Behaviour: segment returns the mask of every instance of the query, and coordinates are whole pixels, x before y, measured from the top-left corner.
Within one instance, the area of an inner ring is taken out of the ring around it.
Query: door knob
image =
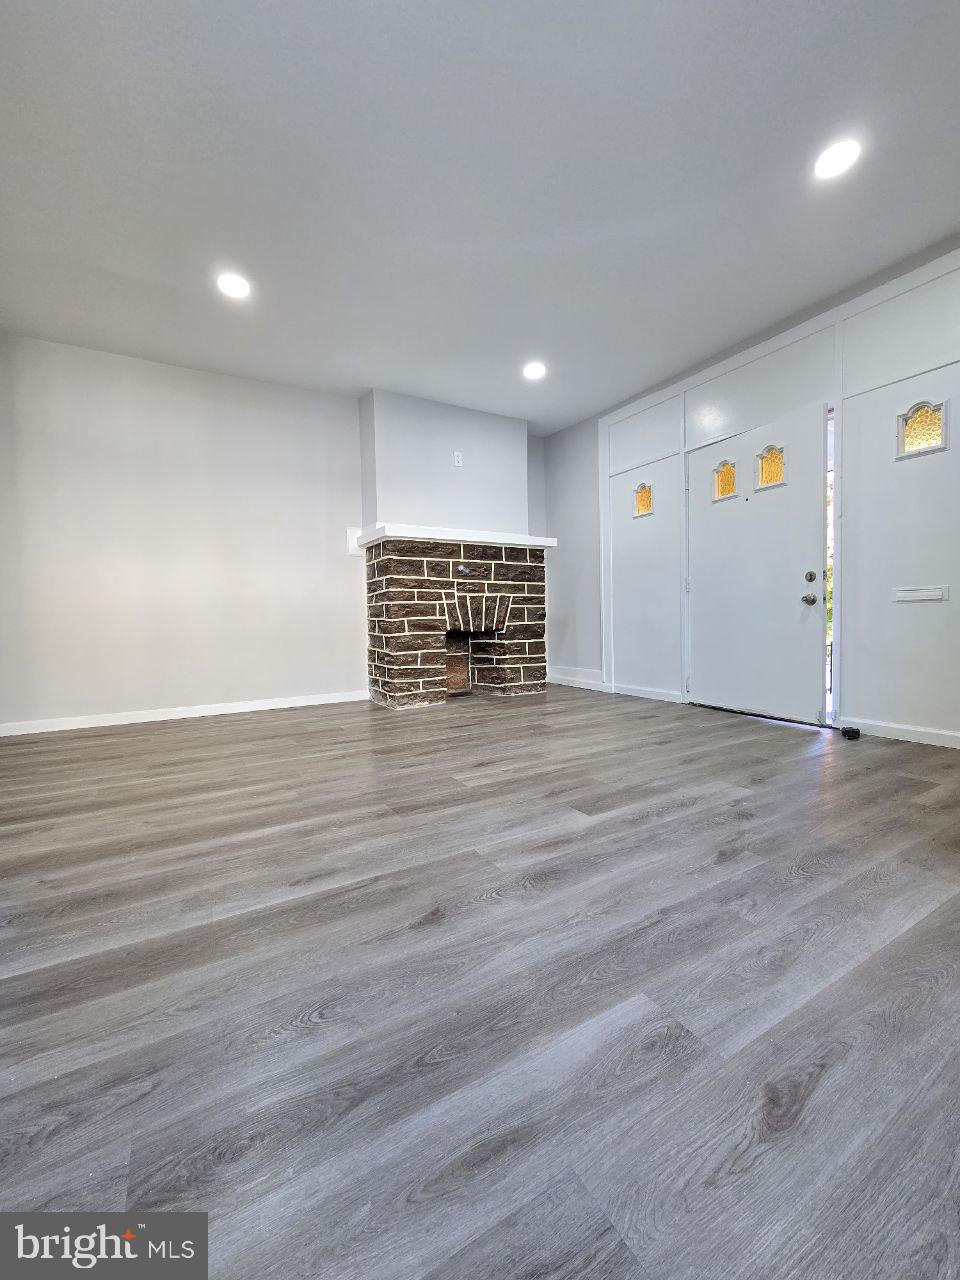
[[[814,606],[817,602],[817,596],[814,594],[805,594],[801,597],[801,601],[808,606]]]

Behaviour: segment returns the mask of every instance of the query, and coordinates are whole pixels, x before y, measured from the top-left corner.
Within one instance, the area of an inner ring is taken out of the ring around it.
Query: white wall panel
[[[558,538],[558,545],[546,552],[548,678],[560,677],[577,682],[597,683],[602,681],[599,501],[597,447],[597,419],[593,418],[545,438],[546,520],[547,533]]]
[[[955,270],[849,318],[843,325],[843,380],[845,396],[854,395],[960,359],[960,271]]]
[[[613,683],[616,691],[672,700],[681,700],[682,670],[682,590],[683,454],[676,454],[610,478],[612,553],[612,615],[614,635]],[[653,487],[653,514],[634,519],[634,491],[641,482]]]
[[[960,746],[960,450],[956,441],[960,396],[960,363],[955,365],[846,400],[843,407],[842,634],[844,661],[841,700],[841,721],[897,736],[919,736],[916,730],[929,730]],[[921,399],[948,400],[953,414],[953,446],[945,451],[896,460],[897,417]],[[948,600],[901,603],[894,601],[895,590],[948,586]]]
[[[802,405],[816,401],[833,401],[835,384],[835,330],[833,325],[691,389],[686,392],[686,445],[688,449],[760,426]]]
[[[647,684],[635,638],[642,621],[635,595],[628,590],[632,530],[620,527],[633,476],[623,476],[624,491],[605,479],[654,458],[670,437],[677,398],[683,397],[684,445],[689,450],[749,431],[812,401],[844,406],[838,421],[840,523],[838,527],[838,689],[843,720],[883,734],[960,745],[960,678],[953,669],[960,646],[960,440],[960,255],[954,253],[833,309],[795,329],[784,346],[767,341],[706,373],[687,378],[600,418],[600,516],[604,674],[626,684],[624,663],[638,665],[630,680]],[[948,452],[895,463],[896,417],[918,399],[951,396],[954,444]],[[949,587],[945,600],[894,603],[894,590]],[[664,550],[668,561],[683,551],[683,527]],[[683,601],[682,578],[677,576],[676,599]]]
[[[664,457],[683,449],[683,397],[677,395],[657,405],[612,423],[609,428],[610,472],[614,474],[652,460]]]

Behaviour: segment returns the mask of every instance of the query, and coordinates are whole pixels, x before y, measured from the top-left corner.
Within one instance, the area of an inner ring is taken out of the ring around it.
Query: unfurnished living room
[[[960,1245],[960,9],[954,0],[203,0],[0,0],[0,1276],[127,1274],[227,1280],[959,1280]]]

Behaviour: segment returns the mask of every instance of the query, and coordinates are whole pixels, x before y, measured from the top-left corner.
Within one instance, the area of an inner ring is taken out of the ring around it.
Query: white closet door
[[[683,483],[683,460],[680,454],[649,463],[610,478],[612,557],[613,684],[616,692],[669,700],[681,700],[682,638],[681,627]],[[636,490],[645,484],[650,490],[650,514],[636,514]]]
[[[823,722],[825,683],[825,548],[826,406],[808,405],[764,426],[689,454],[690,699],[699,703],[811,723]],[[782,483],[778,456],[768,450],[782,451]]]
[[[860,724],[866,731],[960,746],[960,392],[960,362],[843,401],[842,620],[843,663],[840,690],[842,722]],[[924,402],[937,410],[942,437],[903,442],[918,447],[900,458],[899,419]]]

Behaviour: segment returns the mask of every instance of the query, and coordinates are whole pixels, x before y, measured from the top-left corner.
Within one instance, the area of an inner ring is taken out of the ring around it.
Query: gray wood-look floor
[[[836,735],[705,710],[556,688],[543,697],[512,701],[459,700],[427,711],[394,712],[358,704],[11,739],[0,744],[0,920],[0,1209],[207,1209],[211,1217],[211,1276],[378,1280],[675,1280],[919,1280],[960,1276],[960,752],[873,739],[847,744]]]

